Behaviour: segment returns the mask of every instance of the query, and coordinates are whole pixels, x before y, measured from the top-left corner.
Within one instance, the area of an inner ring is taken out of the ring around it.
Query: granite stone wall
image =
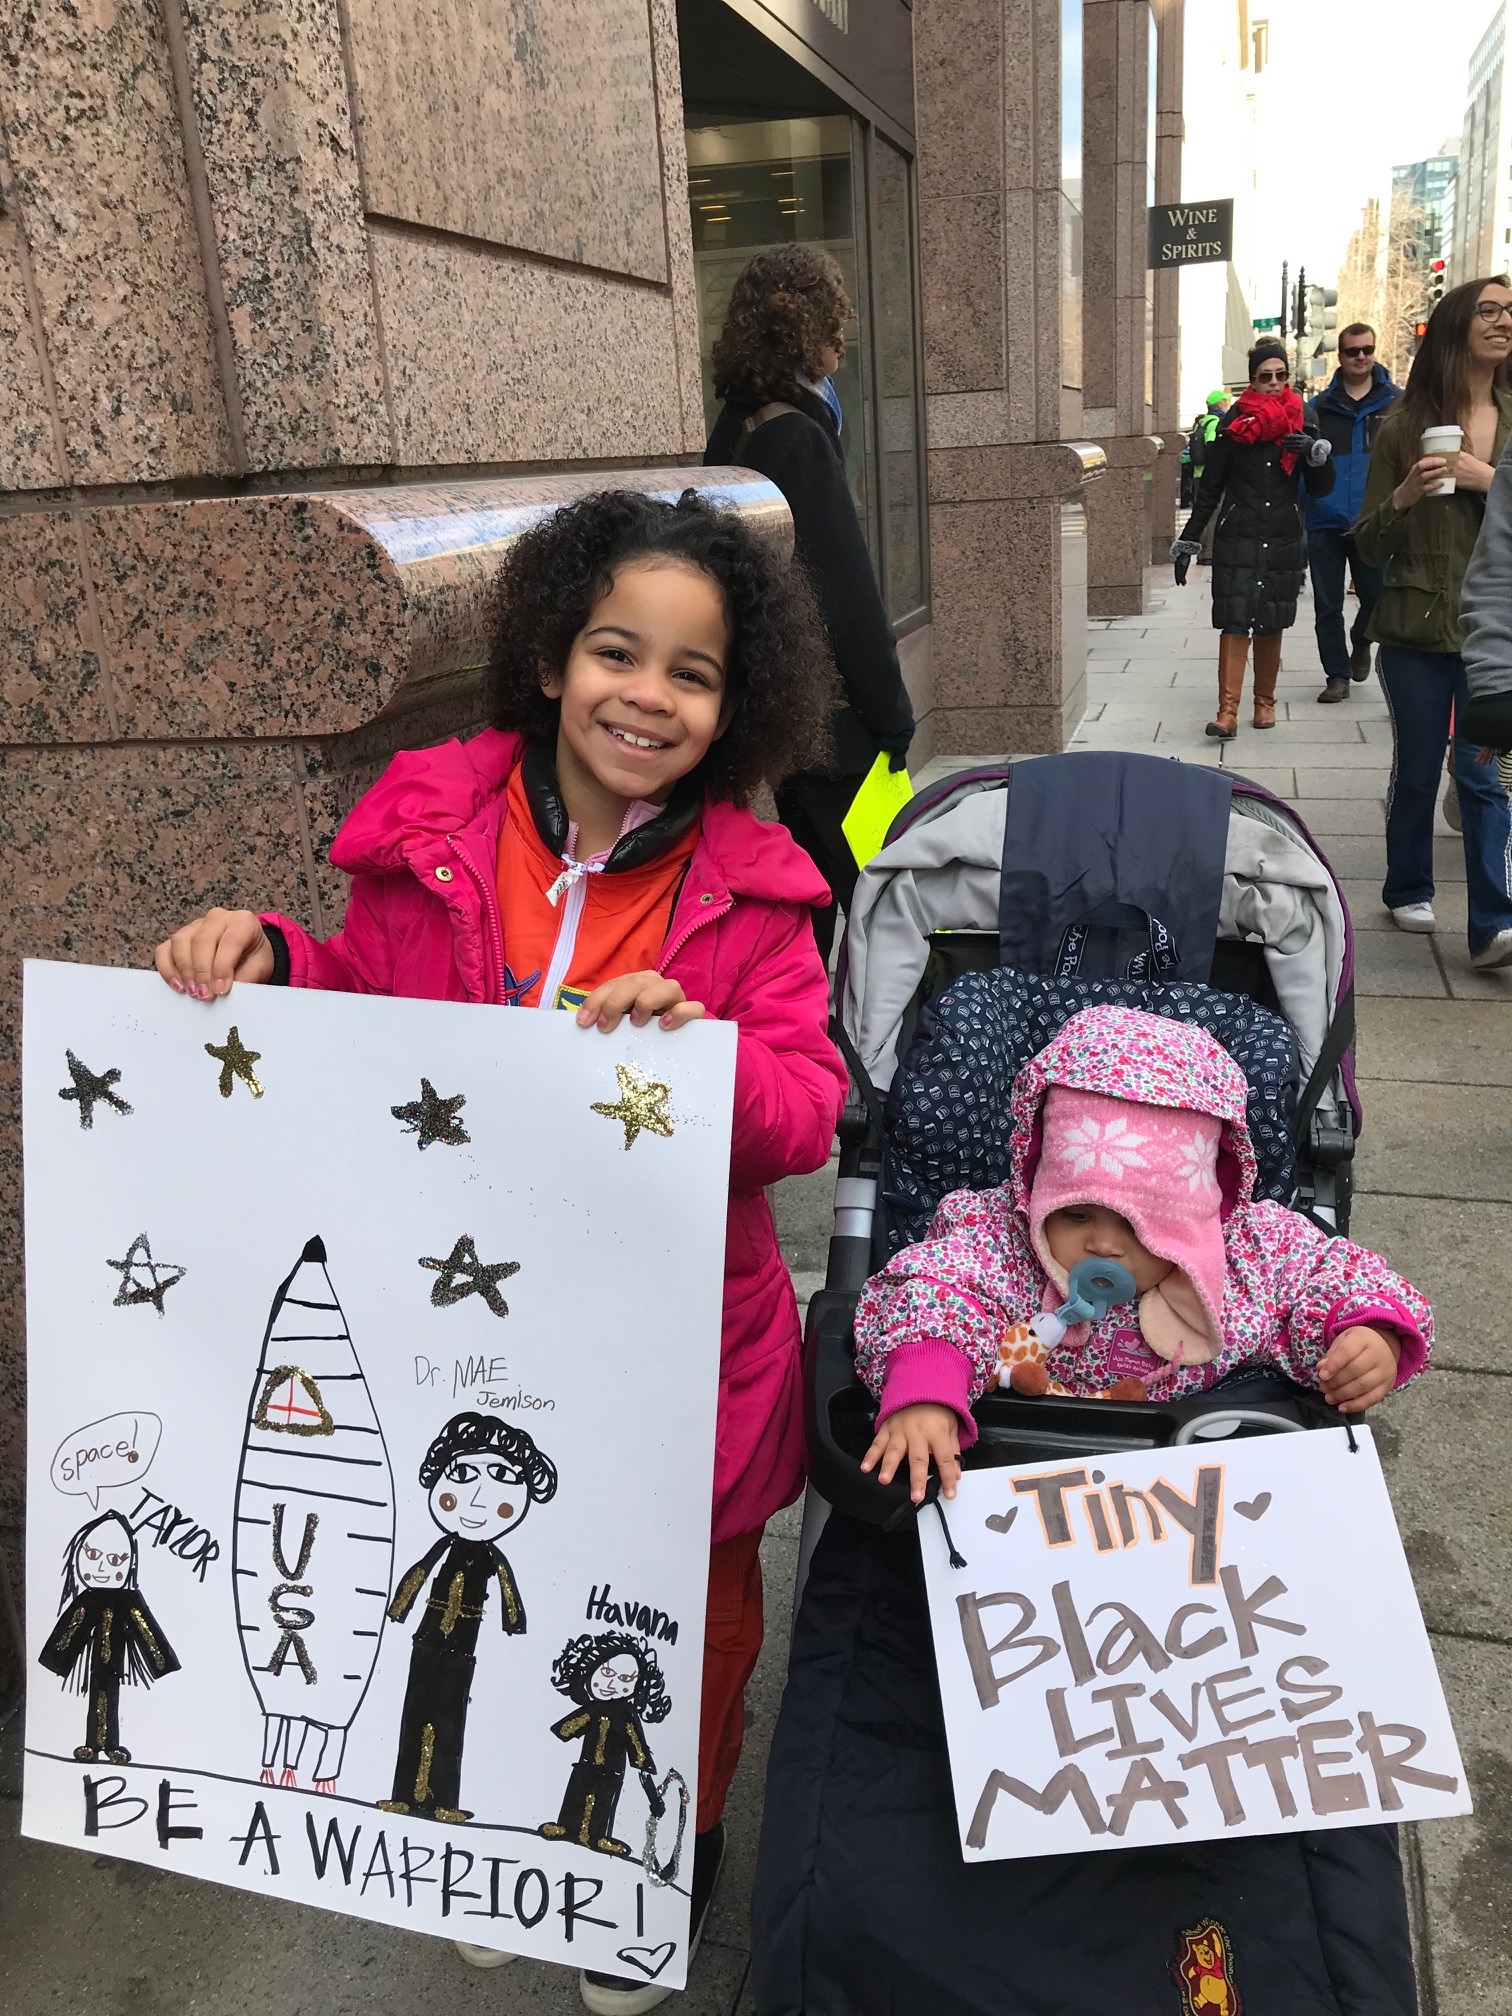
[[[36,0],[0,15],[0,492],[147,484],[275,473],[696,455],[703,442],[674,0],[560,0],[524,11],[511,0],[460,0],[418,11],[408,0],[114,0],[107,9]]]
[[[935,754],[1030,753],[1061,748],[1084,711],[1086,596],[1084,490],[1106,467],[1102,451],[1061,442],[1060,11],[1058,0],[916,0],[914,11],[918,197],[925,368],[932,579]]]

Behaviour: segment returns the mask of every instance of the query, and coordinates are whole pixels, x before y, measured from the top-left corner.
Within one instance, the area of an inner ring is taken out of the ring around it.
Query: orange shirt
[[[553,904],[547,893],[564,881],[566,865],[539,836],[529,805],[521,769],[517,766],[507,785],[507,815],[500,836],[496,880],[505,941],[507,998],[521,1006],[576,1009],[595,987],[623,973],[656,969],[665,942],[676,897],[698,839],[698,824],[645,864],[610,873],[595,872],[606,856],[594,856],[587,872],[566,881]],[[624,831],[645,822],[630,816]]]

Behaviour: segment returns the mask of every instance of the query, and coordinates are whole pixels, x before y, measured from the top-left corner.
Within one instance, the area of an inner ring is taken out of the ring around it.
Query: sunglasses
[[[1367,346],[1341,346],[1341,356],[1348,358],[1367,358],[1375,355],[1375,345]]]

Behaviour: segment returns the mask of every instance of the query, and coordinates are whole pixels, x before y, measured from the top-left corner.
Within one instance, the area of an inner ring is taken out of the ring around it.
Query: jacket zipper
[[[447,835],[448,844],[457,856],[480,893],[483,909],[488,919],[498,975],[500,1002],[506,999],[507,977],[502,927],[495,890],[490,888],[453,835]]]
[[[558,988],[565,982],[575,948],[578,930],[588,891],[589,877],[585,874],[573,881],[567,891],[550,960],[539,998],[541,1008],[553,1007]]]
[[[727,897],[721,905],[701,905],[701,914],[695,917],[680,936],[665,946],[658,961],[657,972],[664,975],[671,960],[680,952],[697,930],[725,915],[733,908],[733,900]]]

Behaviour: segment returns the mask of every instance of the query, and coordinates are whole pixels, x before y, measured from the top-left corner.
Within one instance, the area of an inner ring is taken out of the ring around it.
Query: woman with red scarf
[[[1220,631],[1218,710],[1205,733],[1223,740],[1235,737],[1250,637],[1254,639],[1254,727],[1265,730],[1275,725],[1275,688],[1280,665],[1281,633],[1293,624],[1306,564],[1297,471],[1309,496],[1322,496],[1334,487],[1329,443],[1305,428],[1302,401],[1289,384],[1285,347],[1273,340],[1259,343],[1248,353],[1250,383],[1226,415],[1208,452],[1191,517],[1172,548],[1177,585],[1183,586],[1210,517],[1219,512],[1212,548],[1213,626]]]

